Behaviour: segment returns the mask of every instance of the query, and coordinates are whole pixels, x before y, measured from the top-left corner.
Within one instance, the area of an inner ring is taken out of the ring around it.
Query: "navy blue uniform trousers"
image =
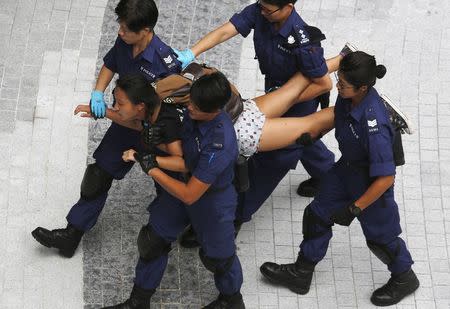
[[[133,166],[134,162],[124,162],[122,159],[123,152],[129,149],[134,149],[138,151],[142,150],[142,146],[140,138],[140,132],[112,123],[105,134],[100,144],[93,155],[98,165],[112,176],[114,179],[119,180],[123,178]],[[82,198],[71,208],[66,218],[68,222],[78,229],[85,232],[90,230],[96,223],[99,216],[105,204],[109,192],[104,192],[94,199],[88,201]]]
[[[168,242],[174,242],[181,231],[191,222],[197,234],[197,238],[205,255],[215,259],[223,259],[223,267],[227,262],[227,258],[232,258],[231,267],[223,274],[214,276],[216,286],[220,293],[230,295],[239,291],[243,281],[242,269],[239,259],[235,254],[234,231],[234,223],[236,204],[225,200],[221,203],[216,197],[217,193],[205,193],[199,201],[189,206],[183,203],[163,190],[159,196],[150,204],[149,209],[151,215],[148,223],[156,234]],[[136,270],[135,285],[145,289],[154,289],[160,285],[168,260],[167,254],[146,262],[139,258]],[[231,185],[227,190],[231,192],[222,192],[218,194],[234,194],[234,189]]]
[[[352,166],[343,160],[339,160],[326,174],[321,181],[319,193],[310,205],[311,209],[323,222],[319,223],[303,222],[305,230],[305,224],[309,224],[309,230],[318,236],[303,240],[300,246],[300,254],[308,260],[314,262],[319,262],[325,256],[332,234],[332,226],[331,215],[341,209],[348,206],[365,193],[373,179],[369,177],[368,168]],[[398,274],[410,269],[413,261],[404,241],[399,236],[401,231],[398,207],[394,199],[394,191],[392,186],[381,197],[362,212],[357,218],[360,222],[366,240],[385,246],[386,248],[395,258],[388,266],[389,271],[394,274]]]

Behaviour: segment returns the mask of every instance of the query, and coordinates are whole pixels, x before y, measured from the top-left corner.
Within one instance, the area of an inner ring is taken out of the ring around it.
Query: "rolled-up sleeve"
[[[116,40],[114,45],[103,58],[104,64],[108,69],[114,72],[117,72],[117,50],[119,42],[119,36]]]
[[[385,124],[379,126],[378,132],[374,133],[368,135],[369,153],[369,172],[371,177],[386,176],[395,175],[395,165],[393,156],[392,139],[388,126]]]
[[[225,151],[221,150],[215,152],[212,148],[211,150],[202,152],[200,155],[200,158],[196,167],[193,173],[193,175],[201,181],[208,184],[213,184],[226,168],[231,164],[232,160],[232,156]]]
[[[245,8],[239,13],[234,14],[231,18],[230,21],[234,26],[239,33],[244,37],[247,37],[248,35],[255,26],[256,19],[256,15],[258,8],[256,3],[250,5]]]
[[[318,78],[323,76],[328,73],[328,68],[325,61],[324,56],[324,50],[320,45],[315,43],[305,46],[300,47],[295,50],[296,57],[299,71],[307,77],[312,78]]]

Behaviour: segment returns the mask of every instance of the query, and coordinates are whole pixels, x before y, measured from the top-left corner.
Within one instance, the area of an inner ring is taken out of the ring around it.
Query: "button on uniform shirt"
[[[238,156],[238,150],[235,132],[232,122],[228,114],[223,111],[210,121],[204,122],[199,122],[191,119],[187,110],[185,114],[183,121],[182,146],[184,159],[187,167],[193,176],[203,182],[211,185],[210,189],[217,190],[221,190],[232,185],[234,173],[234,165]]]
[[[393,129],[390,123],[387,110],[379,95],[375,89],[371,88],[366,96],[361,103],[352,109],[350,99],[345,99],[338,95],[335,107],[335,136],[338,142],[339,148],[342,154],[342,159],[356,165],[369,167],[369,176],[373,177],[395,175],[395,166],[392,149],[394,133]]]
[[[230,21],[235,27],[239,33],[245,37],[254,29],[254,45],[261,72],[272,82],[272,86],[281,86],[298,71],[307,77],[312,78],[323,77],[328,72],[320,41],[313,40],[311,30],[294,9],[282,27],[278,30],[262,15],[258,5],[256,3],[248,6],[241,12],[233,15]]]
[[[152,39],[144,51],[142,52],[133,59],[133,46],[124,42],[120,37],[117,37],[115,44],[105,56],[103,60],[106,67],[120,76],[135,73],[133,74],[140,73],[150,81],[152,82],[156,79],[162,78],[181,71],[181,64],[177,59],[173,51],[170,47],[160,40],[160,39],[155,33]]]

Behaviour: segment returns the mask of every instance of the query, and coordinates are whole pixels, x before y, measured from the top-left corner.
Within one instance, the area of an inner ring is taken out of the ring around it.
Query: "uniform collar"
[[[197,122],[197,126],[202,136],[205,136],[207,132],[211,130],[222,120],[224,113],[222,110],[215,118],[209,121],[205,122]]]
[[[285,38],[286,38],[290,35],[294,25],[296,24],[296,20],[298,15],[294,7],[291,13],[286,21],[280,29],[279,32],[279,34]]]
[[[357,106],[350,111],[350,115],[357,121],[361,120],[368,106],[373,100],[374,97],[378,96],[378,94],[375,88],[371,87],[367,94],[358,106]],[[351,102],[349,101],[350,102],[350,106],[351,106]]]
[[[159,47],[160,40],[158,36],[154,33],[153,32],[153,37],[149,44],[148,45],[142,53],[142,57],[149,62],[152,63],[154,56],[154,55],[156,51]]]

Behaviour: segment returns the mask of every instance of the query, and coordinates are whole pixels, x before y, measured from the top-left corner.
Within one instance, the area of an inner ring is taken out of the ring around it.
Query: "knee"
[[[141,259],[147,262],[164,255],[167,255],[171,250],[171,244],[167,241],[161,237],[149,226],[143,226],[140,231],[138,237],[137,242],[139,254]]]
[[[330,231],[332,225],[325,222],[318,216],[313,212],[309,204],[304,210],[302,228],[303,236],[305,240],[308,240],[320,237],[324,235]]]
[[[113,177],[107,172],[95,163],[88,165],[85,172],[81,185],[80,192],[82,198],[86,200],[92,200],[96,198],[102,194],[107,192],[110,188],[112,183]]]
[[[398,238],[393,242],[390,245],[378,243],[371,240],[366,240],[367,245],[371,252],[386,265],[392,264],[396,259],[401,249],[401,243]]]
[[[235,253],[231,256],[226,258],[215,258],[209,257],[205,255],[201,247],[199,250],[199,255],[202,262],[206,269],[210,271],[215,275],[221,276],[228,272],[231,268],[236,257]]]

